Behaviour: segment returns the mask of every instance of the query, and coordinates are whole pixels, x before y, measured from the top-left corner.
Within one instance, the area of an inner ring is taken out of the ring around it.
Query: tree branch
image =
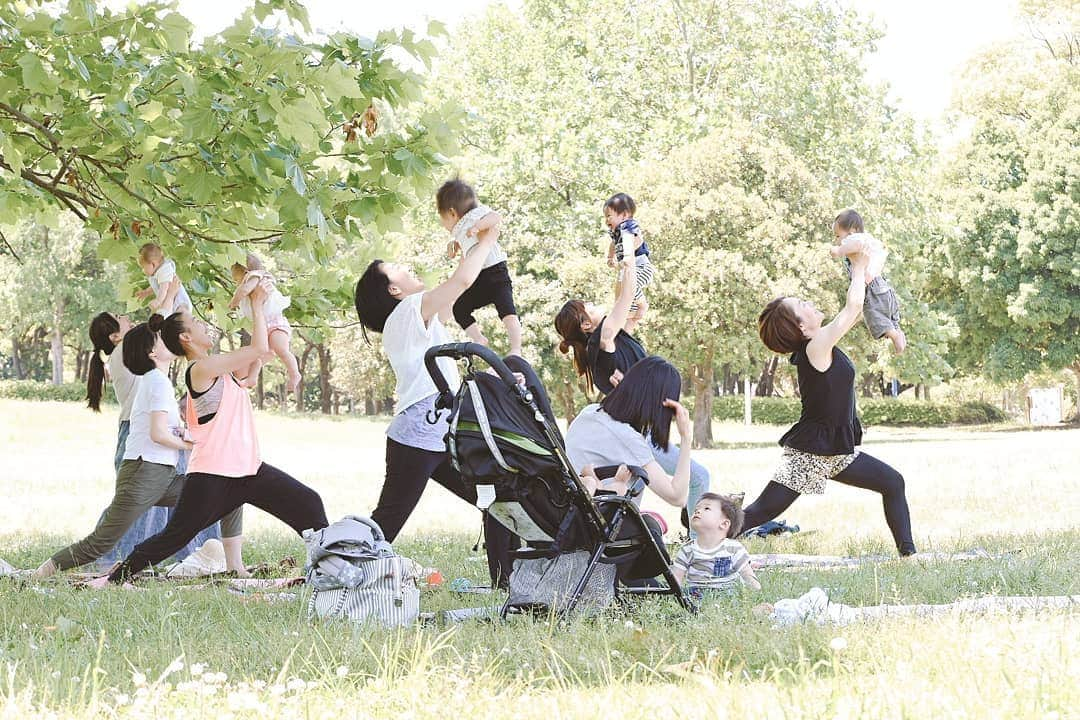
[[[43,124],[35,120],[29,116],[5,103],[0,102],[0,109],[7,113],[12,117],[21,121],[33,127],[43,133],[49,140],[52,143],[53,149],[60,149],[59,137]]]
[[[0,229],[0,241],[6,246],[8,251],[15,259],[17,263],[21,265],[22,261],[21,259],[3,233]]]

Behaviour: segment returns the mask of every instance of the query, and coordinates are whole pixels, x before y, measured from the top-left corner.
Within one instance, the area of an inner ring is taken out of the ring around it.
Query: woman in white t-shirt
[[[35,577],[47,577],[58,571],[77,567],[96,560],[112,549],[134,522],[153,506],[174,506],[179,498],[185,479],[175,473],[179,452],[193,446],[182,438],[182,427],[173,386],[166,373],[175,357],[165,346],[158,333],[145,323],[136,326],[126,333],[122,347],[124,365],[136,378],[130,413],[130,429],[124,445],[123,458],[117,476],[114,497],[91,534],[56,553],[35,571]],[[238,509],[222,520],[222,533],[226,543],[240,535],[240,513]]]
[[[406,266],[375,260],[369,265],[357,283],[354,303],[360,321],[365,328],[381,334],[383,346],[396,378],[395,416],[387,430],[386,473],[378,503],[371,515],[391,542],[395,539],[420,500],[428,480],[432,479],[471,504],[477,501],[475,489],[466,484],[451,464],[444,440],[448,430],[448,413],[443,413],[436,424],[427,423],[428,413],[434,409],[437,390],[424,365],[424,356],[428,348],[452,341],[442,324],[452,317],[452,306],[476,279],[498,235],[497,226],[481,233],[475,250],[462,258],[450,278],[430,290]],[[505,585],[509,572],[510,532],[491,517],[484,518],[489,567],[493,583]],[[460,382],[457,367],[451,360],[443,358],[438,361],[443,375],[454,390]]]
[[[671,506],[682,507],[687,500],[691,463],[690,444],[685,441],[693,433],[688,411],[680,404],[681,379],[677,369],[658,356],[641,359],[628,370],[623,380],[598,403],[586,406],[568,427],[565,438],[568,457],[590,490],[612,490],[620,494],[625,493],[625,473],[606,482],[598,481],[590,471],[592,467],[618,465],[638,465],[648,474],[648,488]],[[669,475],[654,458],[652,446],[667,451],[671,425],[674,420],[684,441],[679,450],[674,475]]]

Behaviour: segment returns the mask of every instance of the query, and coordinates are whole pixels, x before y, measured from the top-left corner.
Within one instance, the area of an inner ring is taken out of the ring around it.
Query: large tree
[[[24,0],[0,4],[0,213],[12,219],[50,207],[69,211],[101,233],[100,256],[129,264],[139,243],[157,240],[177,262],[199,306],[216,308],[218,321],[224,325],[229,265],[250,250],[273,255],[293,297],[291,318],[321,323],[334,308],[347,306],[349,278],[336,261],[350,244],[375,245],[381,234],[399,227],[401,215],[417,189],[428,189],[433,168],[456,148],[452,128],[459,114],[451,104],[421,114],[412,109],[421,96],[422,77],[391,59],[400,49],[426,63],[435,52],[431,42],[408,31],[380,33],[374,40],[342,34],[312,40],[304,8],[297,0],[258,0],[231,27],[196,44],[191,37],[192,24],[169,2],[132,3],[119,12],[89,0],[62,3]]]
[[[968,371],[984,373],[997,380],[1019,379],[1030,371],[1072,369],[1080,383],[1080,142],[1080,9],[1072,2],[1024,3],[1033,40],[1029,38],[1000,46],[975,58],[968,69],[957,110],[971,125],[970,135],[960,146],[944,177],[951,222],[940,247],[940,303],[955,315],[961,335],[953,350],[957,362]]]

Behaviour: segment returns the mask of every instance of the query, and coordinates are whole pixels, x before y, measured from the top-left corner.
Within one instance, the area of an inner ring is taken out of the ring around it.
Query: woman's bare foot
[[[58,570],[51,557],[35,570],[31,576],[32,579],[37,580],[44,579],[53,576]]]

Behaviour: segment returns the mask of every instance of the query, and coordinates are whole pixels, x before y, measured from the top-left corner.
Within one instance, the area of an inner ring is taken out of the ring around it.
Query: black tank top
[[[587,361],[593,377],[593,383],[600,392],[605,395],[611,392],[614,386],[610,383],[610,377],[617,370],[624,374],[637,362],[647,356],[645,349],[637,339],[621,328],[614,339],[615,350],[609,354],[600,348],[600,338],[606,316],[589,336],[586,349]]]
[[[861,444],[862,428],[856,413],[854,384],[855,368],[848,356],[837,347],[833,348],[831,365],[824,373],[815,369],[808,358],[805,344],[791,356],[790,362],[797,367],[802,406],[801,418],[780,440],[781,445],[817,455],[839,455],[852,453],[857,445]]]

